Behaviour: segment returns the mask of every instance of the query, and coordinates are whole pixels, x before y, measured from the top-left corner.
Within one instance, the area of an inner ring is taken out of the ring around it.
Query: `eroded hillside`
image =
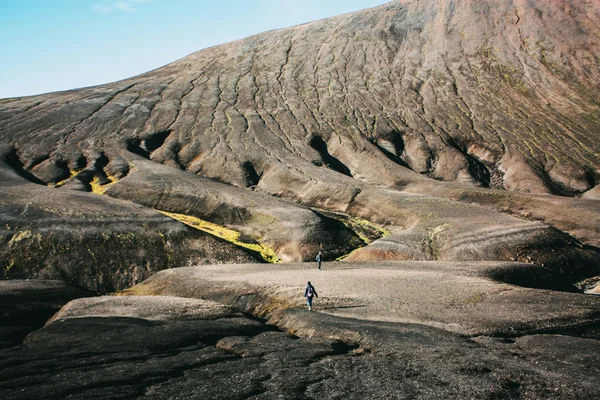
[[[268,261],[309,261],[317,249],[324,249],[329,260],[348,255],[350,260],[490,260],[527,262],[567,276],[570,284],[599,273],[600,207],[597,183],[600,179],[600,73],[598,69],[600,5],[593,1],[466,1],[401,0],[368,10],[265,33],[201,51],[146,74],[108,85],[0,101],[0,140],[3,162],[2,205],[3,276],[64,277],[63,267],[33,268],[46,251],[22,251],[63,239],[63,231],[51,229],[25,206],[54,201],[43,210],[82,225],[88,201],[110,208],[134,207],[156,223],[135,217],[118,229],[156,235],[157,250],[168,260],[174,229],[151,224],[169,224],[188,231],[179,221],[229,242],[239,252],[217,257],[205,249],[202,257],[181,255],[170,267],[200,262],[230,262],[245,257]],[[161,268],[132,249],[114,268],[120,274],[129,264],[142,265],[140,279]],[[75,242],[114,228],[87,220]],[[94,281],[83,286],[110,290],[134,283],[131,279],[108,285]],[[193,253],[200,247],[176,246]],[[62,215],[67,204],[77,211]],[[101,263],[92,258],[84,268]]]
[[[159,69],[112,84],[23,98],[0,100],[0,387],[5,399],[58,398],[183,398],[248,399],[264,398],[425,399],[567,399],[596,397],[600,360],[600,80],[600,2],[591,0],[397,0],[376,8],[262,34],[200,51]],[[309,280],[320,293],[309,308],[302,295]],[[325,261],[318,271],[313,257],[321,249]]]

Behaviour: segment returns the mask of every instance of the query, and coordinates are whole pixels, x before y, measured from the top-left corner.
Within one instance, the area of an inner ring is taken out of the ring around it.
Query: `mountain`
[[[173,266],[244,260],[293,262],[313,259],[317,249],[324,249],[327,259],[370,260],[523,261],[549,271],[548,280],[537,285],[572,284],[599,273],[600,219],[600,108],[599,38],[600,4],[594,1],[398,0],[379,7],[254,36],[201,51],[146,74],[106,85],[0,101],[0,143],[3,179],[0,200],[3,277],[57,277],[98,291],[123,288],[167,265],[147,254],[148,244]],[[212,242],[206,245],[181,243],[177,231],[192,231]],[[106,268],[106,259],[88,254],[118,255],[103,278],[78,272]],[[221,258],[211,255],[223,242],[238,253],[226,252]]]
[[[379,7],[254,36],[201,51],[146,74],[107,85],[0,101],[0,391],[9,399],[67,398],[364,399],[551,399],[597,398],[600,357],[600,114],[600,2],[589,0],[398,0]],[[319,294],[310,312],[302,293],[309,279]],[[316,252],[324,254],[323,270],[317,270]]]

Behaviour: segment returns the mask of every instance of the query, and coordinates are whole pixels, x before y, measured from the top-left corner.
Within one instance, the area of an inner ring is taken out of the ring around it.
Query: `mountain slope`
[[[149,206],[146,181],[158,200],[152,206],[169,197],[170,186],[186,187],[186,175],[201,185],[193,174],[249,190],[242,196],[234,190],[218,200],[237,198],[246,204],[260,204],[266,193],[310,207],[344,214],[341,219],[358,217],[388,228],[391,236],[377,240],[352,256],[359,259],[521,260],[553,265],[559,270],[573,267],[578,278],[590,275],[598,253],[582,246],[600,246],[600,216],[596,184],[600,179],[600,74],[598,70],[600,5],[592,1],[506,1],[400,0],[375,8],[255,36],[206,49],[151,72],[113,84],[24,98],[0,101],[0,142],[7,163],[33,181],[77,190],[94,191]],[[329,217],[302,210],[296,223],[314,226],[274,241],[281,226],[262,220],[249,224],[223,207],[207,209],[201,194],[188,193],[184,199],[168,199],[169,212],[190,215],[243,231],[256,232],[252,240],[273,244],[279,257],[291,261],[307,260],[317,247],[335,249],[336,256],[358,245],[344,246],[332,236]],[[143,157],[173,168],[151,168]],[[563,258],[548,253],[549,248],[559,249]]]
[[[597,66],[599,50],[596,26],[600,18],[600,8],[596,2],[572,2],[542,1],[532,5],[523,1],[396,1],[377,8],[255,36],[199,52],[148,74],[110,85],[3,102],[2,107],[2,141],[14,143],[36,175],[51,181],[59,178],[60,162],[75,166],[81,154],[89,158],[88,152],[114,146],[117,139],[166,140],[153,156],[154,160],[241,185],[246,184],[244,165],[250,162],[259,175],[273,166],[323,160],[324,143],[332,148],[342,138],[349,141],[338,157],[350,174],[378,181],[378,169],[361,159],[353,160],[354,151],[381,156],[381,148],[415,171],[441,180],[486,184],[524,191],[564,193],[583,192],[594,186],[599,165],[598,122],[598,96],[600,77]],[[413,176],[397,167],[399,175]]]

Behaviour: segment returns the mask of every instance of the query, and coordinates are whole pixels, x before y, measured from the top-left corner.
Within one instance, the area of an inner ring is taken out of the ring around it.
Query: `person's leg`
[[[318,269],[321,270],[321,261],[318,261]]]
[[[312,308],[312,299],[311,297],[307,297],[307,301],[309,312]]]

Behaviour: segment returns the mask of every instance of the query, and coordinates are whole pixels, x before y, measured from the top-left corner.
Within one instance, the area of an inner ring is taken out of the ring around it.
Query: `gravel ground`
[[[367,263],[326,263],[320,272],[313,263],[274,265],[232,265],[202,266],[162,271],[143,283],[133,288],[131,294],[157,294],[204,298],[222,301],[225,293],[230,297],[229,303],[235,304],[241,298],[254,295],[261,297],[258,314],[267,314],[277,308],[306,307],[303,295],[306,282],[311,280],[319,295],[313,307],[316,312],[362,320],[424,324],[467,335],[540,331],[563,329],[567,326],[594,323],[600,313],[600,298],[584,294],[525,288],[494,281],[486,277],[486,270],[515,266],[515,264],[486,262],[475,263],[439,262],[408,262]],[[265,301],[264,296],[272,300]]]

